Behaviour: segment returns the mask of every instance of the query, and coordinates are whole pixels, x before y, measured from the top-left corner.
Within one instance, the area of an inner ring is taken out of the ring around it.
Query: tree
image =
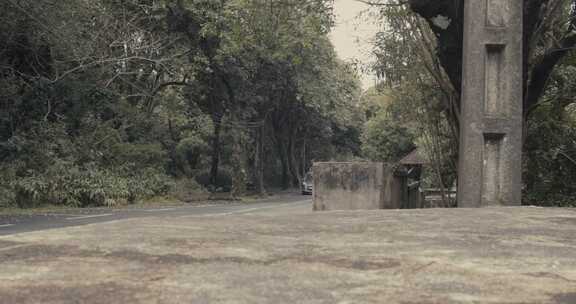
[[[576,3],[572,0],[524,0],[524,110],[526,118],[536,106],[538,106],[547,84],[555,68],[565,56],[567,56],[576,45],[576,28],[575,7]],[[440,1],[418,0],[410,0],[409,4],[411,9],[425,19],[438,38],[437,54],[441,62],[442,66],[449,76],[454,87],[459,91],[461,86],[462,64],[463,0],[455,1],[448,0]],[[451,20],[450,25],[444,29],[436,23],[437,16],[444,16]]]
[[[443,188],[452,186],[456,173],[458,134],[458,114],[457,93],[435,55],[436,42],[433,33],[423,19],[418,17],[405,6],[385,6],[379,8],[380,21],[382,30],[375,39],[374,50],[377,59],[374,68],[382,81],[376,89],[386,95],[388,99],[386,110],[393,117],[396,125],[408,128],[415,137],[419,148],[431,162],[432,183],[434,187]]]
[[[8,0],[0,3],[0,107],[0,199],[12,204],[16,202],[110,205],[166,193],[180,179],[196,179],[206,185],[224,183],[240,195],[245,185],[242,172],[253,173],[259,193],[264,193],[264,176],[284,175],[285,186],[295,183],[308,169],[313,159],[329,159],[338,154],[358,153],[359,124],[354,115],[359,89],[355,74],[347,65],[337,60],[327,35],[332,25],[331,0],[170,0],[22,1]]]
[[[234,17],[230,23],[231,33],[226,44],[229,52],[238,54],[240,60],[252,76],[248,78],[249,88],[243,89],[244,93],[249,92],[246,103],[253,112],[246,119],[253,123],[258,123],[258,132],[254,132],[257,147],[254,159],[255,184],[258,189],[262,190],[263,167],[261,163],[265,139],[263,134],[272,133],[273,149],[280,164],[281,177],[283,186],[287,187],[298,182],[310,165],[312,136],[317,136],[312,131],[324,121],[335,120],[339,114],[347,115],[344,109],[355,102],[358,84],[345,64],[337,62],[333,47],[326,36],[332,24],[330,1],[316,0],[285,1],[281,0],[247,0],[235,2]],[[335,115],[334,110],[342,111]]]
[[[410,133],[408,129],[402,126],[396,121],[386,112],[381,112],[371,120],[367,122],[362,140],[363,144],[362,148],[365,156],[372,160],[393,163],[398,161],[415,148],[415,137]]]
[[[376,49],[379,58],[376,69],[385,81],[394,85],[410,82],[424,84],[419,90],[433,89],[440,93],[441,104],[434,103],[435,98],[425,101],[430,112],[443,113],[452,128],[453,138],[452,146],[456,146],[458,135],[462,65],[463,1],[444,1],[410,0],[406,1],[373,1],[372,4],[379,8],[385,25],[383,31],[377,40]],[[571,152],[569,140],[565,138],[543,141],[538,139],[551,125],[555,125],[556,132],[570,134],[571,123],[564,118],[566,113],[575,100],[571,98],[566,98],[565,92],[570,92],[572,86],[567,77],[576,40],[575,2],[571,0],[524,0],[524,101],[526,168],[530,168],[524,172],[527,184],[525,195],[533,196],[537,184],[555,179],[546,177],[555,172],[547,170],[554,167],[555,158],[544,157],[544,155],[560,155],[558,159],[570,166],[570,161],[561,155]],[[548,184],[560,189],[571,189],[567,184],[562,185],[557,181]],[[549,112],[552,107],[552,113],[564,113],[561,115],[541,115]],[[550,151],[564,151],[560,154],[556,154]],[[568,180],[572,179],[564,174],[563,179]],[[442,132],[437,133],[439,138],[443,138]]]

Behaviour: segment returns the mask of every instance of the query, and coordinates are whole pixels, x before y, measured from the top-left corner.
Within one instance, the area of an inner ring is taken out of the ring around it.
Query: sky
[[[368,63],[373,60],[370,54],[371,46],[370,41],[377,32],[378,28],[375,24],[366,18],[356,18],[359,14],[367,9],[368,5],[352,0],[335,0],[335,5],[336,25],[331,34],[330,38],[336,49],[338,56],[345,61],[352,60],[357,60],[364,63]],[[364,90],[375,85],[375,75],[361,75]]]

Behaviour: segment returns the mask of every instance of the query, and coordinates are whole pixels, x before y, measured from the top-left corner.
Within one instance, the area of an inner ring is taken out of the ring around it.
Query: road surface
[[[213,216],[248,212],[258,210],[264,210],[272,208],[280,208],[288,204],[311,204],[310,196],[303,196],[299,194],[291,193],[285,193],[270,198],[248,203],[214,204],[207,203],[207,205],[201,206],[195,205],[171,207],[163,207],[136,209],[108,209],[100,208],[96,209],[76,210],[72,209],[66,212],[50,212],[45,214],[27,215],[4,215],[0,214],[0,236],[27,232],[68,227],[113,221],[125,219],[149,217],[179,217],[192,215],[205,216]]]

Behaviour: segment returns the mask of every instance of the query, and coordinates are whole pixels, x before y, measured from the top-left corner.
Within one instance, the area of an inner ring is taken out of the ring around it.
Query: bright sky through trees
[[[335,5],[336,25],[330,36],[340,58],[346,61],[352,60],[359,61],[365,64],[373,60],[371,54],[372,45],[370,41],[377,32],[378,28],[374,23],[366,18],[357,18],[357,16],[368,8],[368,5],[352,0],[336,0]],[[366,89],[374,85],[375,76],[371,74],[362,75],[363,88]]]

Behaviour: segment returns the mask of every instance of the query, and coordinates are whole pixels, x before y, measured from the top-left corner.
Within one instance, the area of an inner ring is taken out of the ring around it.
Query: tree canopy
[[[410,0],[406,1],[386,0],[367,1],[380,16],[381,30],[375,41],[374,52],[377,58],[374,68],[380,77],[382,85],[395,96],[393,104],[402,104],[411,106],[394,106],[406,118],[400,122],[414,128],[418,144],[425,146],[441,184],[448,186],[455,177],[459,127],[460,92],[462,72],[463,18],[463,0]],[[530,204],[567,204],[574,201],[576,175],[567,172],[576,172],[574,141],[574,118],[571,114],[576,100],[573,95],[574,63],[576,40],[576,3],[572,0],[524,0],[524,117],[525,121],[524,140],[524,202]]]
[[[270,186],[293,187],[305,174],[313,160],[327,160],[343,155],[358,155],[360,142],[357,104],[360,94],[360,85],[354,70],[338,58],[327,36],[333,25],[332,0],[178,0],[18,1],[8,0],[0,3],[0,172],[1,204],[26,206],[47,203],[75,205],[113,205],[151,196],[167,194],[183,180],[193,180],[212,190],[233,189],[240,194],[246,186],[255,185],[259,193],[265,193],[264,180]]]

